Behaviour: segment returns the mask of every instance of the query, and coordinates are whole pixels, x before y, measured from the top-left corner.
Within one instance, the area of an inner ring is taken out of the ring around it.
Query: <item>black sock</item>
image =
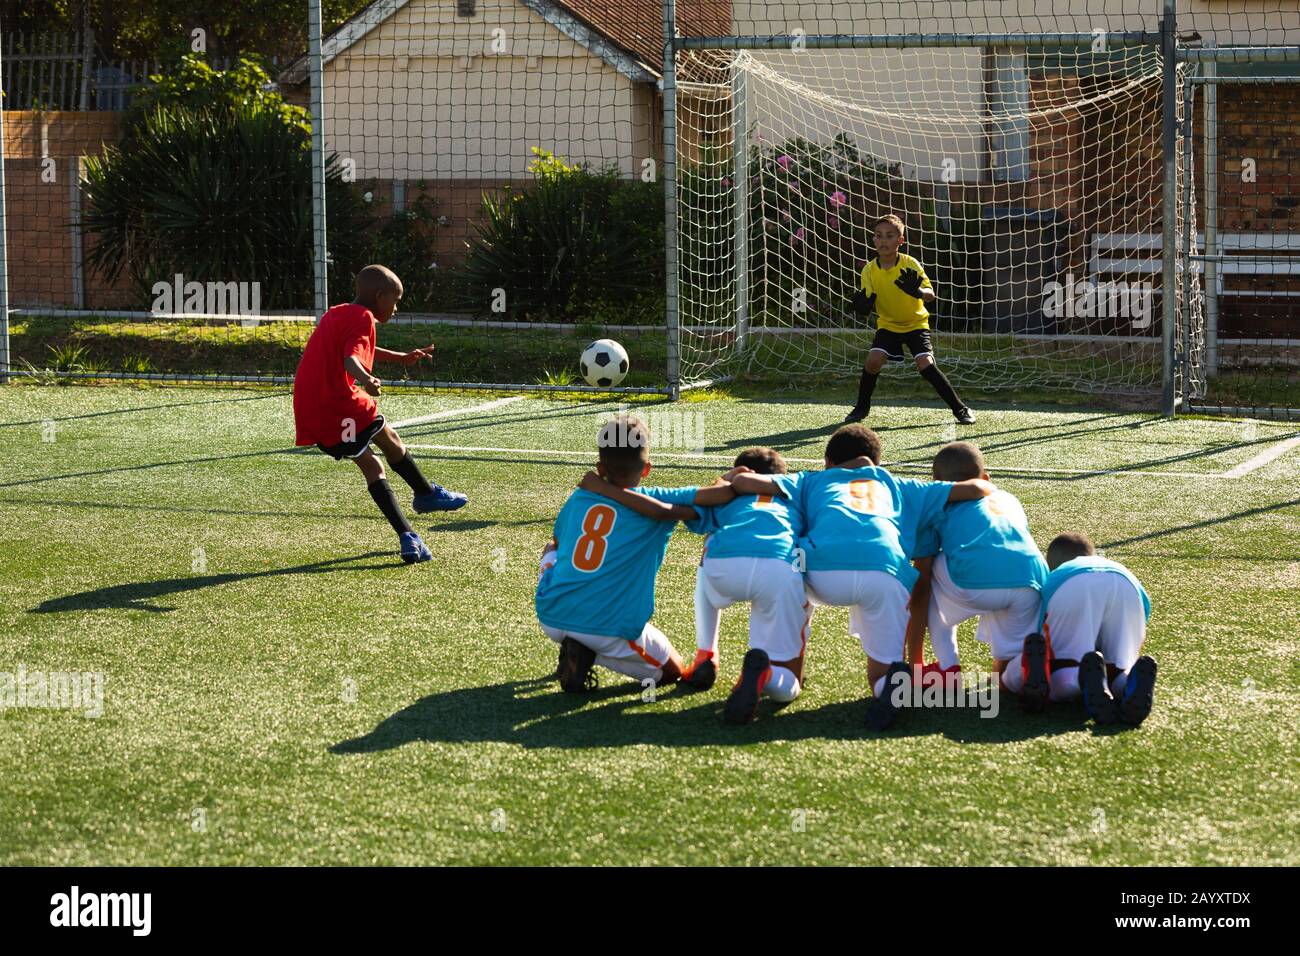
[[[947,378],[937,365],[933,363],[921,370],[920,374],[930,382],[935,390],[954,412],[958,411],[964,406]]]
[[[872,373],[864,369],[861,375],[857,402],[855,407],[859,409],[866,409],[870,407],[872,395],[878,379],[878,373]]]
[[[382,478],[369,484],[368,489],[374,501],[396,532],[401,533],[414,531],[412,527],[402,512],[395,496],[387,480]]]
[[[399,462],[389,462],[390,467],[409,485],[416,494],[428,494],[432,489],[431,485],[421,472],[418,466],[414,461],[408,450],[406,454]]]

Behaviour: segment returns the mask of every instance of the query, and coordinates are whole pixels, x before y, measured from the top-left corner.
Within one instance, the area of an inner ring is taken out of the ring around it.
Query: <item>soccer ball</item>
[[[625,377],[629,368],[629,360],[627,352],[618,342],[610,339],[601,339],[590,344],[581,355],[580,364],[581,375],[588,384],[597,387],[616,387]]]

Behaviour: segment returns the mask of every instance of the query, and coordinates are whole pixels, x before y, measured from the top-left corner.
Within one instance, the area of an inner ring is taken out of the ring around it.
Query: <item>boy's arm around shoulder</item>
[[[737,496],[733,485],[725,476],[716,480],[713,485],[699,488],[694,496],[693,503],[702,506],[718,506],[727,504]]]
[[[785,498],[787,496],[783,488],[773,480],[771,476],[747,472],[734,475],[731,480],[731,486],[736,494],[763,495]]]
[[[997,490],[993,483],[987,480],[978,478],[953,483],[948,498],[948,503],[977,500],[989,496]]]
[[[632,490],[619,487],[609,482],[594,471],[588,471],[578,486],[582,489],[617,502],[645,517],[663,521],[692,521],[698,519],[699,515],[690,505],[670,504]]]

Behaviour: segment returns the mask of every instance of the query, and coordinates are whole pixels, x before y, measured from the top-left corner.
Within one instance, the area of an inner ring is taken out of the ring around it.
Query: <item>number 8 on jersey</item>
[[[614,528],[616,513],[613,507],[603,504],[595,504],[588,509],[583,518],[581,527],[583,532],[575,544],[572,559],[572,566],[577,570],[585,572],[593,572],[599,569],[604,561],[607,549],[607,537]]]

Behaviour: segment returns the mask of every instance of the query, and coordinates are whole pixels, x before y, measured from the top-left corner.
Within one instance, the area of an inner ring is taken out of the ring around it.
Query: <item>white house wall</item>
[[[518,2],[479,2],[477,17],[457,17],[455,0],[412,1],[332,61],[326,68],[326,137],[331,149],[356,162],[358,178],[409,179],[525,179],[533,145],[550,150],[574,162],[590,162],[594,168],[612,163],[631,176],[648,118],[634,110],[633,82]],[[505,42],[504,53],[492,50],[493,39]]]

